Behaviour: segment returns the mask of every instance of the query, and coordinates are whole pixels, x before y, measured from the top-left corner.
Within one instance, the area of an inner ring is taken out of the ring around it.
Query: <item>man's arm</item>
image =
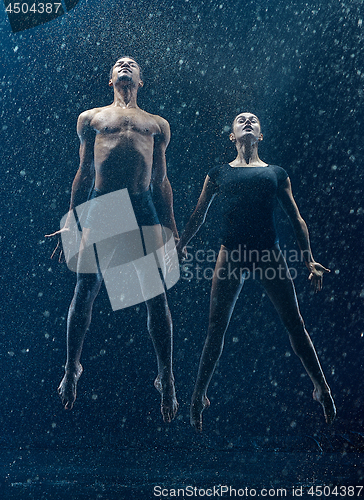
[[[94,181],[95,172],[94,165],[94,154],[95,132],[90,125],[92,115],[90,111],[87,111],[80,114],[77,124],[77,131],[80,141],[79,155],[80,161],[79,167],[72,184],[70,207],[72,211],[74,208],[87,200],[89,193]]]
[[[166,158],[165,153],[170,140],[170,130],[168,122],[158,116],[158,123],[162,132],[154,137],[154,143],[152,177],[151,181],[152,187],[152,195],[154,204],[161,224],[171,230],[176,240],[178,240],[178,232],[175,221],[173,209],[173,195],[171,186],[167,175]]]
[[[94,149],[95,133],[90,126],[90,121],[92,116],[90,111],[85,111],[79,115],[77,126],[77,131],[80,141],[80,151],[79,149],[80,162],[79,167],[72,184],[71,197],[69,213],[77,206],[86,201],[94,180]],[[51,237],[56,235],[60,235],[63,231],[67,231],[69,222],[67,218],[63,228],[51,234],[46,235],[46,237]],[[59,245],[59,242],[55,251],[56,252]]]
[[[314,260],[311,249],[308,229],[306,224],[300,213],[293,196],[290,179],[288,177],[283,185],[277,194],[282,207],[288,216],[293,227],[299,247],[306,265],[310,272],[309,278],[316,292],[322,290],[322,282],[323,274],[330,271]]]
[[[208,175],[207,175],[199,198],[195,209],[185,227],[177,247],[180,256],[184,256],[182,254],[183,249],[195,235],[205,221],[207,213],[212,202],[218,191],[218,186],[212,181]]]

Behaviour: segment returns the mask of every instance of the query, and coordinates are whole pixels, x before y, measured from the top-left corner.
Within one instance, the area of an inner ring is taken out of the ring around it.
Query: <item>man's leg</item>
[[[82,373],[83,369],[80,360],[83,344],[86,333],[91,321],[92,309],[94,301],[100,289],[102,278],[101,273],[95,274],[78,274],[74,295],[69,308],[67,323],[67,359],[65,367],[65,374],[58,389],[59,394],[66,409],[72,409],[76,396],[77,383]]]
[[[177,413],[178,405],[175,393],[174,378],[172,367],[173,335],[172,322],[170,311],[168,306],[166,294],[164,293],[146,301],[147,312],[148,314],[147,325],[149,333],[152,339],[157,359],[158,375],[155,380],[154,385],[161,395],[161,410],[164,422],[171,422]]]
[[[165,291],[154,296],[159,291],[164,290],[162,274],[164,277],[166,263],[165,259],[161,253],[164,247],[163,232],[159,223],[142,228],[144,253],[146,255],[159,249],[159,258],[152,264],[147,264],[143,259],[132,261],[137,274],[141,290],[147,309],[147,328],[152,340],[157,359],[158,374],[154,382],[154,386],[159,392],[161,396],[161,413],[165,422],[171,422],[174,418],[178,409],[178,403],[176,398],[173,371],[173,328],[171,314],[169,308]]]
[[[82,373],[83,369],[80,360],[84,339],[91,320],[93,303],[100,289],[103,280],[94,246],[88,244],[91,232],[90,228],[84,228],[78,259],[77,270],[77,281],[73,298],[69,307],[67,323],[67,359],[65,367],[65,374],[59,386],[58,391],[64,405],[65,409],[72,409],[76,396],[77,383]],[[111,258],[111,254],[107,256]]]

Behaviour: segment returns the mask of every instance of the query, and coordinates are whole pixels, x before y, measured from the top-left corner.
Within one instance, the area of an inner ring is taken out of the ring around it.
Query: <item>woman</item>
[[[177,246],[178,255],[183,259],[185,247],[202,225],[212,200],[219,193],[223,204],[223,242],[217,259],[212,282],[208,332],[200,361],[199,369],[191,404],[191,425],[202,431],[202,411],[210,405],[206,392],[224,345],[224,338],[235,304],[248,273],[258,276],[289,334],[290,341],[294,351],[299,357],[314,386],[313,398],[322,405],[326,422],[332,423],[336,414],[336,408],[314,347],[305,327],[299,309],[293,282],[284,257],[279,247],[274,222],[274,210],[278,200],[292,222],[303,259],[310,272],[309,279],[316,293],[322,289],[323,274],[330,271],[315,261],[312,255],[307,227],[300,214],[292,194],[290,181],[287,174],[282,168],[264,163],[258,156],[258,144],[263,138],[259,119],[252,113],[241,113],[234,120],[230,139],[236,144],[237,156],[231,163],[213,168],[207,176],[196,207]],[[236,262],[237,253],[244,256],[245,261]]]

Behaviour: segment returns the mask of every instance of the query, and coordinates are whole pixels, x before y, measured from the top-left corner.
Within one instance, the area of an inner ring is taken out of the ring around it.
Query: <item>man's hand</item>
[[[64,232],[69,231],[69,227],[63,227],[63,228],[53,233],[44,236],[47,238],[57,237],[58,239],[57,244],[51,255],[51,259],[55,258],[58,253],[58,262],[63,263],[61,262],[65,262],[64,253],[62,249],[61,242],[61,234]]]
[[[180,243],[181,240],[178,238],[177,240],[175,237],[176,248],[178,257],[180,264],[183,264],[184,260],[186,259],[188,254],[186,246],[182,247]]]
[[[332,272],[331,271],[320,264],[316,262],[311,262],[307,264],[306,264],[310,272],[310,274],[308,278],[310,281],[313,288],[315,292],[321,291],[323,286],[323,275],[326,273]]]

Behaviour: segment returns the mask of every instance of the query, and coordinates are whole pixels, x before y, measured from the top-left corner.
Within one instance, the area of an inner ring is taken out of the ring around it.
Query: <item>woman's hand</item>
[[[308,278],[310,281],[313,288],[315,292],[321,291],[323,286],[323,275],[326,273],[332,272],[331,271],[320,264],[316,262],[311,262],[306,264],[310,272],[310,274]]]
[[[58,258],[58,262],[62,263],[63,262],[65,261],[64,254],[61,244],[61,235],[63,232],[70,231],[69,227],[64,227],[53,233],[44,236],[47,238],[51,238],[56,237],[58,238],[57,244],[51,255],[51,259],[53,259],[59,252]]]

